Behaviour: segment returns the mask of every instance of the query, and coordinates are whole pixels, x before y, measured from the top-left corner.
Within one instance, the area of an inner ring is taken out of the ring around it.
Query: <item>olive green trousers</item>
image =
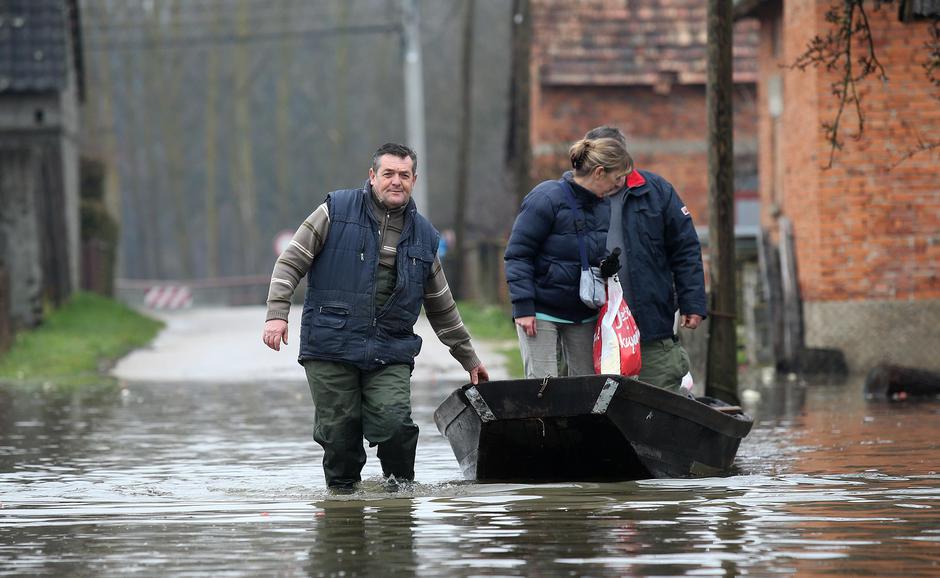
[[[666,339],[641,342],[641,352],[642,366],[641,371],[637,378],[641,381],[675,392],[679,391],[682,379],[690,370],[690,360],[686,351],[677,341]]]
[[[397,480],[413,480],[418,427],[411,419],[410,384],[411,367],[404,364],[396,364],[373,371],[364,371],[345,363],[311,360],[303,363],[315,408],[313,438],[324,449],[323,466],[328,487],[350,487],[361,480],[361,471],[366,462],[366,453],[363,447],[363,438],[369,441],[370,446],[378,446],[377,454],[385,476],[394,475]]]

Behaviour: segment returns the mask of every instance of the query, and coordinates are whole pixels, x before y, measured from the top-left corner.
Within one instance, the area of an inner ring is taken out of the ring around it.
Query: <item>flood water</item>
[[[840,385],[784,383],[762,390],[762,399],[751,408],[756,425],[740,447],[734,476],[711,479],[533,485],[463,483],[450,447],[433,426],[432,411],[457,384],[415,384],[415,418],[421,427],[415,489],[392,494],[382,491],[374,450],[370,450],[363,488],[351,497],[326,494],[318,449],[310,437],[312,404],[305,383],[240,385],[138,384],[77,394],[0,389],[0,575],[105,576],[123,574],[146,576],[685,576],[787,575],[940,576],[940,402],[875,403],[864,400],[858,379]]]

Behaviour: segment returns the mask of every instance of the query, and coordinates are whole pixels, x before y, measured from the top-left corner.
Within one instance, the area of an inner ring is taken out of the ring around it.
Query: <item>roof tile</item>
[[[706,8],[702,0],[583,0],[573,5],[569,0],[533,0],[533,54],[538,56],[540,81],[545,84],[656,85],[673,74],[679,84],[704,84],[706,71]],[[757,73],[756,49],[758,40],[758,23],[752,20],[741,20],[735,24],[734,55],[734,76],[736,82],[756,82]]]
[[[67,80],[68,52],[66,43],[68,39],[66,6],[64,0],[1,0],[0,5],[0,92],[23,92],[57,90],[64,87]]]

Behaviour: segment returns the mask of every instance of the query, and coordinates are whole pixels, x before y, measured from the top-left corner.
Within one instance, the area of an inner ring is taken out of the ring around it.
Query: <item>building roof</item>
[[[0,93],[54,91],[64,89],[68,80],[68,67],[74,64],[68,60],[73,56],[78,78],[81,83],[81,52],[77,47],[77,36],[72,32],[77,31],[77,2],[73,0],[3,0],[0,4]],[[69,52],[69,41],[76,42],[76,50]]]
[[[585,0],[578,2],[567,0],[533,0],[533,54],[539,55],[541,83],[552,85],[641,85],[704,84],[706,79],[706,3],[699,0]],[[734,81],[744,83],[757,82],[757,61],[758,25],[756,21],[747,20],[736,23],[734,46]]]

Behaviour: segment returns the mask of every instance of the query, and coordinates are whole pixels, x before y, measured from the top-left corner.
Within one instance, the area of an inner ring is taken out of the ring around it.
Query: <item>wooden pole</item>
[[[157,124],[159,114],[150,114],[161,109],[161,100],[163,93],[161,78],[164,62],[164,50],[143,51],[143,60],[142,107],[130,106],[131,114],[138,118],[142,129],[142,139],[145,149],[143,179],[138,180],[138,186],[141,210],[138,214],[139,221],[147,231],[148,243],[147,247],[150,266],[146,276],[159,279],[172,278],[167,265],[168,259],[164,249],[172,242],[166,239],[162,224],[164,211],[163,202],[164,181],[160,175],[166,170],[160,166],[158,152],[162,145],[159,140],[160,128]],[[159,46],[163,41],[162,21],[163,5],[158,1],[153,4],[153,10],[147,18],[146,41]]]
[[[195,269],[192,245],[190,241],[188,196],[184,189],[183,178],[189,162],[183,149],[187,140],[181,112],[186,105],[187,96],[183,91],[183,68],[184,56],[176,53],[166,70],[158,112],[165,161],[167,169],[167,178],[172,200],[172,211],[177,254],[173,260],[177,264],[175,273],[185,279],[192,279]],[[179,38],[181,31],[181,1],[173,0],[170,5],[170,25],[173,39]]]
[[[736,292],[734,238],[734,175],[733,171],[732,56],[733,29],[732,0],[707,0],[707,80],[706,91],[708,146],[708,189],[709,203],[710,311],[708,358],[706,382],[707,394],[734,405],[739,404],[737,392],[736,325]]]
[[[530,102],[530,70],[532,25],[529,0],[513,0],[513,13],[512,60],[510,88],[510,119],[508,131],[507,147],[508,168],[518,205],[529,191],[531,184],[530,165],[531,167],[530,122],[531,107]]]
[[[204,193],[205,215],[204,237],[206,250],[206,277],[211,278],[218,277],[221,271],[220,262],[219,233],[218,181],[218,134],[220,101],[219,96],[221,48],[211,45],[207,49],[207,63],[205,89],[205,165],[206,177]],[[210,34],[217,35],[220,28],[218,12],[212,11],[210,15]]]
[[[8,278],[6,270],[3,265],[0,265],[0,354],[9,349],[12,339],[12,317],[10,313],[10,304]],[[0,245],[0,255],[3,255],[4,248]]]
[[[279,50],[278,70],[276,82],[276,99],[277,105],[275,115],[276,138],[277,223],[279,228],[294,226],[294,216],[291,212],[292,188],[292,174],[291,157],[292,153],[291,140],[291,76],[295,45],[294,37],[288,36],[280,41]],[[283,30],[291,30],[294,5],[279,3],[280,17]],[[345,59],[346,46],[341,44]],[[339,100],[344,100],[341,95]]]
[[[246,39],[251,29],[251,5],[248,0],[240,0],[236,8],[236,34],[238,39],[233,48],[234,62],[235,94],[231,97],[233,101],[235,128],[237,137],[234,146],[231,169],[235,195],[242,228],[240,232],[242,261],[239,265],[239,272],[253,273],[259,270],[260,246],[258,241],[260,236],[257,214],[258,209],[254,165],[251,100],[252,80],[250,69],[251,54]]]
[[[804,348],[803,337],[802,312],[798,281],[796,257],[793,235],[792,223],[785,217],[781,217],[778,222],[780,234],[779,252],[782,295],[782,314],[783,324],[782,359],[785,367],[793,368],[799,365],[798,357]]]
[[[466,240],[466,211],[472,136],[473,43],[475,11],[475,0],[468,0],[465,5],[466,11],[464,17],[463,40],[461,71],[460,129],[458,145],[457,168],[457,186],[455,214],[455,240],[454,257],[455,269],[452,273],[454,281],[450,286],[456,298],[465,298],[468,293],[465,286],[465,274],[467,245]]]

